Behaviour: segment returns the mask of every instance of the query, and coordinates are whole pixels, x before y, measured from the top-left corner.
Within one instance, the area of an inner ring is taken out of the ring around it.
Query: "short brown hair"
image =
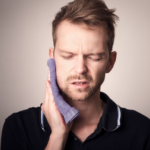
[[[115,30],[116,20],[120,19],[119,18],[118,16],[114,14],[115,10],[116,9],[108,9],[108,8],[103,0],[74,0],[73,2],[67,3],[69,4],[61,8],[61,10],[56,14],[55,18],[52,23],[52,33],[54,45],[55,48],[56,40],[56,31],[58,26],[62,21],[67,20],[74,24],[85,24],[89,27],[97,26],[101,26],[105,27],[107,35],[107,45],[110,53],[112,51],[115,35]]]

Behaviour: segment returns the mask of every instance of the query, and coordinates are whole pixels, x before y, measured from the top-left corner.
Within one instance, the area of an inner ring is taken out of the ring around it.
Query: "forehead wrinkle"
[[[82,53],[84,55],[96,55],[103,52],[104,48],[103,44],[98,43],[97,45],[94,45],[94,47],[89,46],[91,47],[89,47],[85,44],[81,45],[83,44],[79,45],[80,46],[78,50],[79,51],[81,51],[78,53]]]
[[[77,50],[78,52],[83,54],[96,53],[102,52],[106,50],[106,42],[104,38],[100,38],[97,42],[97,39],[95,42],[95,39],[93,43],[92,41],[92,45],[86,42],[86,39],[85,42],[83,38],[81,42],[80,40],[78,46]]]
[[[86,49],[86,44],[82,41],[84,40],[80,41],[77,49],[78,49],[78,53],[82,53],[82,55],[84,51],[86,51],[87,47]]]
[[[90,44],[86,39],[84,40],[85,39],[80,39],[80,40],[77,44],[77,52],[79,53],[83,52],[81,53],[87,53],[91,52],[100,51],[104,48],[103,41],[99,41],[95,40],[97,41],[94,40],[94,43],[93,41],[91,46],[91,42]]]
[[[91,44],[88,48],[87,44],[81,41],[77,44],[77,42],[72,48],[71,44],[68,48],[68,46],[66,47],[60,48],[62,47],[58,48],[60,47],[57,48],[59,53],[62,53],[75,54],[73,55],[78,54],[88,55],[91,54],[95,54],[104,52],[105,46],[103,44],[99,44],[102,42],[97,43],[96,45],[92,45],[91,47]]]

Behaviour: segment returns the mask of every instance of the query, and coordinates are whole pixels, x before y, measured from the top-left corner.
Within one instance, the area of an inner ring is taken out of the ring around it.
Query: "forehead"
[[[74,50],[78,48],[79,50],[79,47],[85,49],[90,49],[88,50],[95,49],[102,49],[105,47],[106,43],[106,33],[104,28],[102,27],[96,27],[89,28],[87,25],[83,24],[74,24],[70,22],[65,20],[66,21],[62,21],[59,25],[56,32],[56,42],[55,46],[56,48],[58,47],[62,49],[70,49]]]

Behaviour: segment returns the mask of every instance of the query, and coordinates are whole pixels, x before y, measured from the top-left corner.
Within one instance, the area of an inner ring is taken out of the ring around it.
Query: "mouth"
[[[89,86],[89,82],[87,81],[75,81],[71,83],[74,87],[81,88],[85,88]]]

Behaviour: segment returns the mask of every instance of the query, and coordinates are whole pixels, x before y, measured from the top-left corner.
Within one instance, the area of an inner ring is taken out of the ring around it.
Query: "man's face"
[[[106,37],[105,30],[102,28],[94,27],[93,30],[90,29],[84,25],[76,25],[71,23],[67,21],[63,21],[58,27],[56,35],[57,35],[57,41],[55,47],[54,57],[56,62],[56,68],[57,82],[61,90],[66,97],[73,100],[78,100],[82,101],[87,100],[93,96],[94,96],[94,94],[99,92],[101,84],[103,83],[108,62],[109,58],[109,54],[106,43]]]

